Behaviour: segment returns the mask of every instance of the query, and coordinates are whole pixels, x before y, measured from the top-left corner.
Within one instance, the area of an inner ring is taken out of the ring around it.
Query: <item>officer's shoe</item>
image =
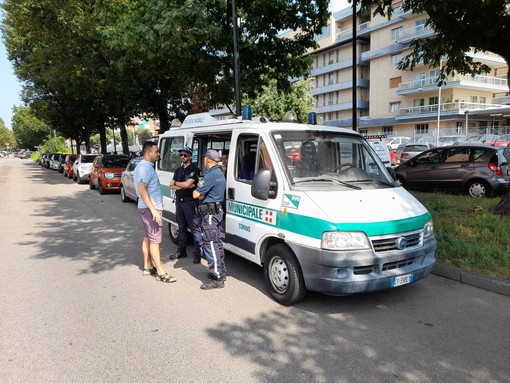
[[[207,276],[208,278],[212,280],[216,280],[217,279],[222,281],[226,281],[226,274],[224,273],[220,274],[220,277],[218,278],[212,274],[208,273]]]
[[[201,263],[201,257],[199,256],[194,256],[193,262],[194,264],[198,264]]]
[[[187,257],[187,254],[179,251],[174,254],[171,254],[169,257],[170,260],[175,260],[175,259]]]
[[[212,280],[209,282],[203,284],[199,287],[203,290],[206,290],[218,288],[223,288],[224,286],[224,281],[220,279],[218,280]]]

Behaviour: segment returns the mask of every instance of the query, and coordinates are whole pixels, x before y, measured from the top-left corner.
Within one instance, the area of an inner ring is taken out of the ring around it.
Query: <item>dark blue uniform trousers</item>
[[[190,229],[194,242],[195,248],[193,253],[195,257],[201,257],[202,237],[199,226],[198,227],[196,220],[197,214],[194,200],[187,202],[176,202],[176,220],[179,228],[178,241],[178,249],[179,253],[185,254],[187,245],[187,229]]]
[[[215,279],[219,279],[221,275],[225,274],[226,270],[224,258],[224,252],[223,243],[220,237],[220,229],[223,218],[223,213],[213,214],[206,213],[201,215],[200,226],[202,231],[203,245],[203,254],[208,263],[209,274]]]

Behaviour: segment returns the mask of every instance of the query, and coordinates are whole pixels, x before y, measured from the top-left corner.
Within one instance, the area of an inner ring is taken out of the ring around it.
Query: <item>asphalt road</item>
[[[271,300],[265,290],[262,269],[233,255],[227,255],[228,277],[225,289],[204,292],[198,288],[206,278],[206,264],[194,265],[191,258],[166,262],[167,271],[178,278],[175,284],[164,284],[142,276],[140,246],[142,236],[134,202],[123,205],[118,194],[101,196],[86,185],[77,185],[54,171],[44,169],[29,160],[0,159],[0,322],[0,382],[338,382],[510,382],[510,298],[433,275],[414,284],[379,293],[344,297],[333,297],[309,293],[303,302],[293,307],[284,307]],[[176,250],[166,234],[162,253],[167,255]]]

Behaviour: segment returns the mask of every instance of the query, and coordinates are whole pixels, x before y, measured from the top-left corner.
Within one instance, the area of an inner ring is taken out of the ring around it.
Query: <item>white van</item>
[[[266,284],[272,297],[281,304],[292,304],[302,300],[307,290],[333,295],[342,295],[383,290],[414,282],[429,275],[434,266],[436,244],[431,215],[421,204],[392,178],[378,156],[364,138],[354,131],[341,128],[282,122],[277,123],[235,119],[218,120],[206,113],[188,116],[180,127],[170,129],[159,137],[160,159],[156,167],[164,193],[164,220],[168,222],[172,239],[176,242],[177,230],[174,199],[168,185],[180,163],[178,152],[184,145],[193,148],[193,161],[202,168],[201,157],[207,149],[230,150],[226,179],[226,212],[223,242],[225,249],[263,267]]]

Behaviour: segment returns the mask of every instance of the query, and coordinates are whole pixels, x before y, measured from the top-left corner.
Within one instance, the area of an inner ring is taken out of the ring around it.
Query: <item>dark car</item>
[[[493,147],[486,145],[451,145],[427,150],[395,168],[396,178],[406,189],[412,190],[458,192],[467,194],[473,197],[487,197],[493,194],[506,192],[509,186],[509,170],[508,161],[504,155],[504,148]]]
[[[103,155],[98,155],[95,159],[92,165],[92,169],[89,175],[89,183],[90,189],[94,189],[97,187],[100,193],[103,194],[107,191],[120,191],[121,185],[121,177],[122,173],[126,168],[130,160],[130,157],[126,155],[116,154],[107,154]]]

